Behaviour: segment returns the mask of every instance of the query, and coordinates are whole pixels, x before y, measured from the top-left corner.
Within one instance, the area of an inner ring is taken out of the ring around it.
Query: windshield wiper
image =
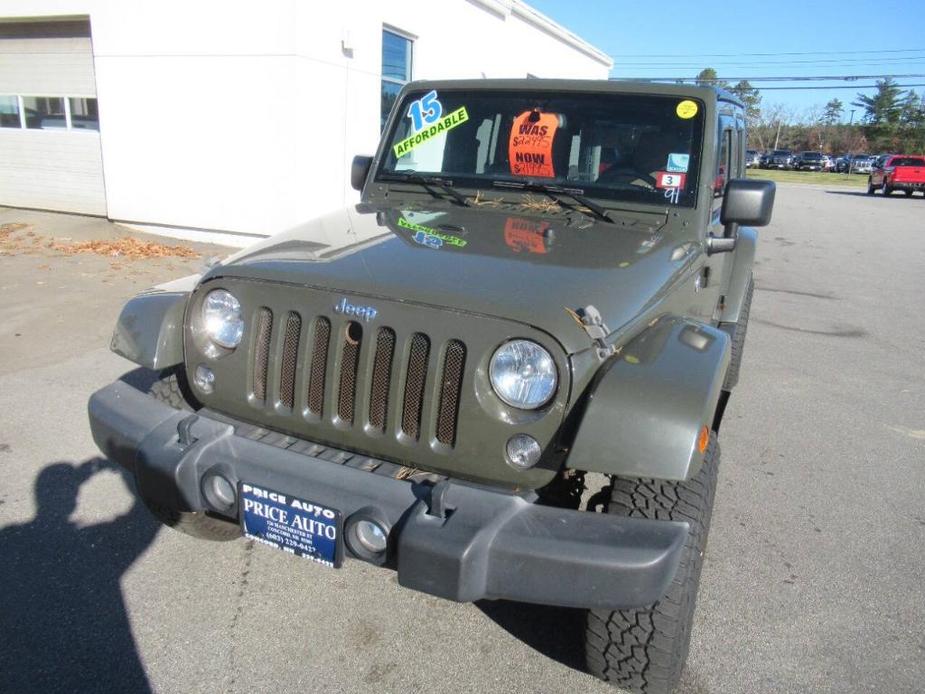
[[[389,181],[399,181],[419,184],[425,187],[433,196],[438,197],[428,186],[434,186],[440,189],[452,197],[462,206],[469,206],[469,203],[465,196],[458,192],[453,186],[453,181],[435,176],[425,176],[412,171],[402,171],[404,172],[386,173],[380,173],[378,179]]]
[[[559,202],[558,196],[566,196],[588,209],[601,220],[614,223],[606,209],[584,196],[582,189],[574,189],[540,183],[508,181],[493,181],[492,186],[497,187],[531,191],[544,193],[557,202]]]

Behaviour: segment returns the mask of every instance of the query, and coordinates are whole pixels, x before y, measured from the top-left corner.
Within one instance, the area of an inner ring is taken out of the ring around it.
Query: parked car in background
[[[835,170],[840,173],[848,173],[849,171],[853,173],[870,173],[870,166],[874,159],[871,155],[863,153],[858,154],[845,154],[837,159]]]
[[[891,195],[894,190],[901,190],[909,198],[916,190],[925,193],[925,157],[908,155],[882,155],[876,161],[869,176],[867,194],[872,195],[879,188],[884,195]]]
[[[773,150],[768,157],[763,168],[776,169],[788,169],[792,168],[794,156],[791,150]]]
[[[792,163],[792,168],[796,170],[807,171],[823,171],[825,167],[825,162],[824,155],[818,152],[809,151],[805,151],[798,154],[794,159]]]
[[[746,150],[745,161],[746,168],[755,168],[759,166],[761,161],[762,155],[758,150],[748,149],[750,150]]]
[[[871,172],[875,158],[870,156],[853,159],[851,170],[851,172],[863,174]]]
[[[827,155],[823,155],[823,169],[826,171],[834,171],[835,165],[835,160],[834,156]]]

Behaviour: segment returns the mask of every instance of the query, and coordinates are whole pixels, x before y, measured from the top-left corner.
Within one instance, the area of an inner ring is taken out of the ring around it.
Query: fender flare
[[[631,341],[603,367],[589,388],[584,409],[566,463],[567,468],[630,477],[684,480],[696,475],[702,463],[702,452],[697,444],[703,427],[712,428],[731,351],[729,336],[722,330],[694,320],[666,316]]]
[[[731,271],[729,285],[725,293],[725,298],[719,321],[723,323],[737,323],[742,309],[749,281],[751,277],[756,250],[758,234],[754,228],[746,227],[740,227],[737,238],[733,266]]]
[[[188,299],[199,278],[198,274],[179,280],[162,285],[134,297],[127,302],[120,313],[110,344],[112,351],[139,365],[150,369],[161,370],[183,363],[183,331],[184,315]]]

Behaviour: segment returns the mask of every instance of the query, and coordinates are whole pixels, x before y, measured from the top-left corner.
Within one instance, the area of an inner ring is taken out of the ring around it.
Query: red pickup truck
[[[890,195],[895,190],[902,190],[908,198],[917,190],[925,193],[925,157],[909,155],[882,155],[874,162],[868,181],[867,194],[872,195],[878,187],[884,195]]]

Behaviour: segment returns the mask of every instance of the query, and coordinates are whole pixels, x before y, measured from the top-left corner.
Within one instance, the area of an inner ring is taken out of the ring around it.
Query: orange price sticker
[[[555,135],[558,128],[558,116],[554,114],[525,111],[514,119],[509,142],[509,154],[510,170],[513,175],[528,177],[542,177],[551,178],[555,176],[552,158],[552,148]]]
[[[550,226],[548,222],[512,217],[508,217],[505,223],[504,236],[506,245],[516,254],[525,251],[535,254],[544,254],[548,253],[546,230]]]

